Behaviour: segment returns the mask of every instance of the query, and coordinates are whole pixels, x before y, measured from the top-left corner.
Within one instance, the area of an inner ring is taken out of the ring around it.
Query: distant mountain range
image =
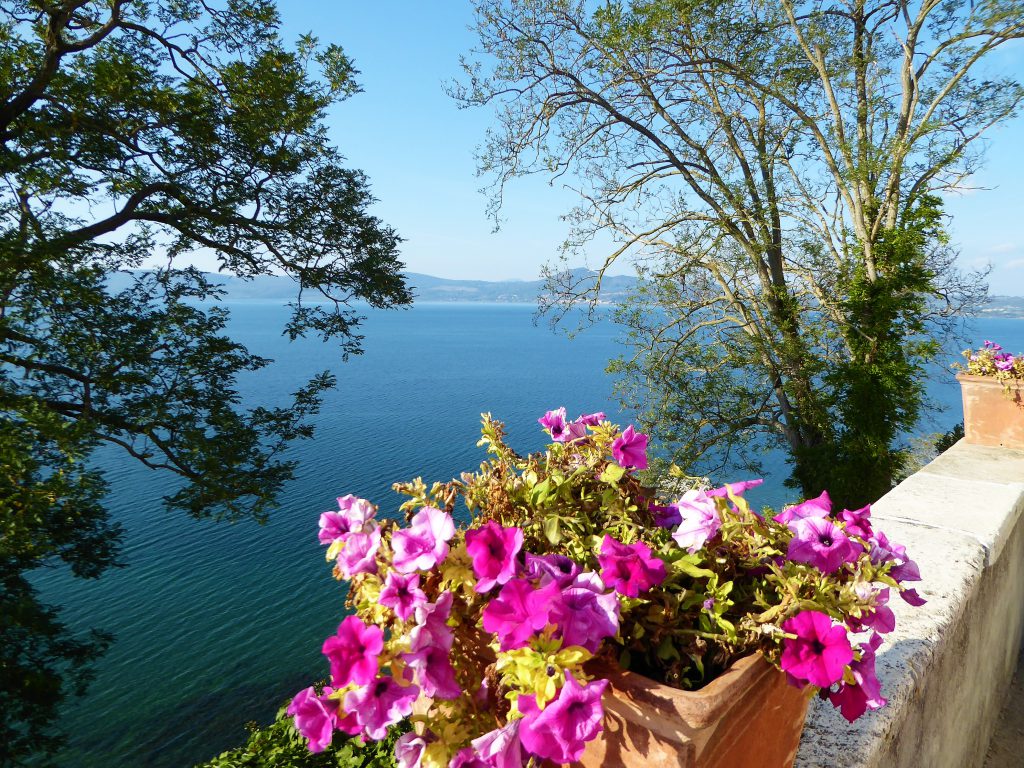
[[[447,279],[409,271],[405,276],[417,302],[535,303],[544,286],[544,280],[515,280],[493,281]],[[297,283],[289,277],[266,275],[249,280],[219,273],[207,273],[207,280],[223,287],[229,300],[293,300],[298,292]],[[1024,297],[993,295],[986,306],[980,312],[980,316],[1024,319]],[[602,302],[614,303],[624,298],[636,286],[636,278],[629,276],[605,276],[602,286]],[[128,276],[122,273],[111,276],[109,284],[113,291],[126,287],[129,281]],[[574,281],[594,280],[596,273],[583,268],[571,270]]]

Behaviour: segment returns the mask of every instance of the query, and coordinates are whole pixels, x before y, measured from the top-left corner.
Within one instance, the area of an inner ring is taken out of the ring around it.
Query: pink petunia
[[[557,409],[549,411],[542,417],[538,421],[544,429],[548,431],[553,441],[558,442],[564,442],[566,438],[567,421],[565,408],[561,407]]]
[[[721,487],[709,490],[705,492],[708,497],[727,497],[730,493],[734,496],[742,496],[747,490],[763,485],[764,479],[755,479],[753,480],[736,482],[727,484]]]
[[[786,638],[783,642],[780,667],[799,683],[809,683],[820,688],[828,688],[843,677],[844,669],[853,659],[853,652],[846,629],[843,625],[835,624],[828,614],[816,611],[804,611],[782,622],[783,631],[796,635],[795,639]]]
[[[447,651],[451,648],[453,641],[452,629],[447,624],[453,601],[453,594],[448,591],[442,593],[434,603],[425,602],[415,607],[415,613],[416,625],[410,633],[410,650],[415,653],[425,647],[439,647]]]
[[[775,522],[788,525],[791,529],[795,521],[807,518],[826,518],[831,512],[831,500],[826,490],[820,496],[786,508],[774,517]]]
[[[830,702],[840,709],[842,716],[850,722],[855,721],[868,710],[876,710],[886,705],[887,701],[881,694],[881,685],[876,676],[876,652],[881,643],[881,637],[875,633],[861,649],[861,659],[850,664],[850,671],[856,683],[852,684],[844,681],[837,691],[830,691],[827,696]]]
[[[414,732],[409,732],[399,737],[395,744],[395,759],[398,768],[421,768],[423,753],[427,746],[427,740]]]
[[[416,674],[417,681],[420,687],[427,696],[436,699],[456,699],[462,692],[455,675],[455,671],[450,662],[450,650],[436,646],[426,646],[415,652],[403,655],[403,659]]]
[[[680,523],[682,518],[677,504],[670,504],[666,506],[659,505],[653,502],[649,502],[648,508],[652,515],[656,526],[662,528],[676,528]]]
[[[389,571],[385,579],[385,584],[379,595],[380,604],[392,609],[400,620],[407,621],[417,607],[427,602],[427,595],[419,588],[420,574],[401,574],[394,571]]]
[[[865,540],[869,540],[873,533],[870,522],[870,504],[859,509],[851,511],[844,509],[840,514],[840,519],[844,524],[845,533],[849,536],[856,536]]]
[[[545,586],[552,581],[557,581],[561,586],[571,582],[580,572],[580,566],[573,560],[566,556],[557,554],[535,555],[526,551],[523,572],[526,579],[539,581],[541,586]]]
[[[827,574],[833,573],[845,563],[856,561],[858,555],[857,548],[852,544],[843,531],[829,520],[824,518],[809,517],[793,521],[790,526],[794,533],[787,551],[787,558],[791,561],[812,565]]]
[[[569,586],[561,590],[560,598],[551,606],[550,621],[555,624],[565,646],[580,646],[595,654],[604,638],[613,637],[618,631],[620,603],[614,592],[608,591],[597,573],[583,572]]]
[[[451,515],[438,509],[429,506],[421,509],[413,518],[409,528],[397,531],[392,535],[393,565],[396,571],[407,573],[417,570],[427,571],[432,569],[446,558],[449,551],[448,541],[454,536],[455,530]]]
[[[596,426],[606,419],[606,414],[603,412],[594,412],[596,413],[581,415],[577,420],[577,422],[587,426]]]
[[[325,639],[322,650],[323,654],[328,657],[334,686],[340,688],[350,684],[365,685],[376,676],[378,668],[378,658],[383,648],[383,632],[379,627],[366,624],[356,616],[348,616],[339,625],[336,635]]]
[[[357,574],[366,573],[372,574],[378,572],[375,557],[381,542],[379,527],[374,527],[369,533],[353,532],[347,534],[343,537],[344,546],[338,553],[336,561],[341,572],[346,578],[351,578]]]
[[[649,437],[642,433],[636,433],[631,424],[625,429],[621,435],[614,440],[611,447],[613,456],[616,462],[627,468],[631,467],[640,470],[646,469],[648,465],[647,448]]]
[[[530,753],[540,758],[558,763],[569,763],[579,761],[587,743],[592,740],[603,730],[603,707],[600,699],[608,684],[608,680],[595,680],[584,686],[580,685],[569,671],[565,671],[566,678],[557,698],[549,702],[543,710],[538,707],[534,696],[521,695],[518,699],[519,710],[524,714],[520,727],[520,738],[523,746]]]
[[[551,622],[550,616],[553,604],[557,601],[561,592],[560,586],[555,580],[537,589],[526,579],[513,579],[505,584],[497,596],[489,601],[483,612],[483,626],[486,631],[494,634],[498,637],[502,651],[523,647],[528,643],[530,637]]]
[[[318,696],[314,688],[310,687],[294,695],[285,713],[293,717],[296,730],[307,740],[310,752],[321,752],[331,743],[338,718],[338,702],[328,697],[334,690],[330,687],[325,687],[322,694]]]
[[[355,715],[356,720],[365,735],[372,740],[380,740],[386,737],[388,727],[397,723],[411,714],[413,703],[419,695],[419,689],[416,685],[402,686],[389,676],[382,676],[359,688],[345,694],[344,706],[347,711]]]
[[[507,583],[515,574],[517,563],[516,558],[522,546],[523,540],[523,531],[516,527],[505,528],[492,520],[478,528],[467,531],[465,535],[467,552],[471,558],[473,571],[478,580],[475,589],[478,593],[486,593],[495,586]]]
[[[479,756],[475,750],[471,747],[465,747],[458,751],[449,763],[448,768],[491,768],[490,764]]]
[[[689,490],[676,502],[681,521],[672,536],[680,547],[688,550],[692,555],[704,546],[707,541],[716,535],[721,526],[721,521],[715,501],[702,491]]]
[[[475,739],[471,743],[475,751],[485,762],[488,768],[522,768],[523,762],[521,744],[519,733],[521,721],[515,720],[509,722],[501,728],[489,732]]]
[[[376,513],[376,508],[371,502],[354,496],[350,494],[336,499],[340,510],[325,512],[321,515],[319,521],[320,530],[318,535],[319,541],[323,544],[329,544],[338,538],[351,532],[364,532]]]
[[[605,583],[621,594],[630,597],[635,597],[662,583],[666,576],[665,564],[661,559],[653,557],[650,547],[642,542],[626,545],[606,534],[603,541],[598,561],[601,567],[600,576]]]

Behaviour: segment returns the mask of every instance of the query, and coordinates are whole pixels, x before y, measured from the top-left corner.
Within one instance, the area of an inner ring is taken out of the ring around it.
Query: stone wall
[[[923,581],[914,586],[929,603],[916,609],[896,597],[889,602],[897,617],[897,628],[878,652],[878,671],[889,705],[849,725],[827,701],[815,700],[811,705],[796,764],[796,768],[967,768],[981,765],[1017,664],[1024,624],[1024,524],[1020,523],[1024,499],[1024,452],[969,445],[962,441],[899,485],[872,507],[872,521],[895,542],[904,544],[921,569]]]

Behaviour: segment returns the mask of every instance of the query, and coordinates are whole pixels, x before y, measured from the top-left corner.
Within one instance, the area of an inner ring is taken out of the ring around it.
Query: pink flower
[[[329,694],[333,693],[333,689],[329,687],[324,688],[322,695],[318,696],[312,686],[295,695],[286,710],[287,714],[293,716],[295,727],[308,741],[310,752],[321,752],[331,743],[338,718],[338,702],[329,698]]]
[[[378,740],[385,738],[389,726],[394,724],[411,714],[413,703],[420,693],[416,685],[401,686],[391,677],[385,676],[373,680],[363,687],[349,692],[345,695],[344,704],[346,711],[355,715],[356,721],[369,739]]]
[[[567,426],[566,417],[566,411],[564,407],[549,411],[541,418],[537,420],[549,433],[553,441],[558,442],[564,442],[566,439],[566,430]]]
[[[491,766],[480,757],[472,747],[463,747],[449,763],[448,768],[491,768]]]
[[[784,621],[781,627],[785,632],[795,634],[797,639],[786,638],[783,642],[780,667],[800,683],[808,682],[820,688],[827,688],[842,678],[845,666],[853,660],[853,653],[846,629],[843,625],[835,624],[827,614],[815,611],[804,611]]]
[[[504,727],[489,732],[475,739],[471,743],[476,752],[485,762],[488,768],[522,768],[523,763],[519,733],[521,721],[517,720],[507,723]]]
[[[793,521],[790,525],[795,534],[788,547],[787,558],[791,561],[809,564],[828,574],[835,573],[844,563],[856,561],[857,550],[840,528],[827,519],[823,518],[810,517]]]
[[[606,592],[602,580],[596,573],[584,572],[577,577],[569,587],[563,589],[560,597],[551,608],[550,619],[556,626],[566,646],[578,645],[595,654],[604,638],[614,636],[618,630],[620,604],[615,592]]]
[[[755,479],[753,480],[736,482],[727,484],[721,487],[706,491],[706,495],[710,497],[728,497],[730,492],[735,496],[740,496],[748,490],[760,486],[765,481],[762,479]]]
[[[561,586],[570,582],[580,573],[580,566],[569,557],[557,554],[535,555],[526,551],[523,573],[527,579],[539,581],[542,587],[553,581],[557,581]]]
[[[653,502],[649,502],[648,508],[652,515],[656,526],[662,528],[673,528],[678,526],[681,521],[681,516],[679,508],[676,504],[670,504],[666,506],[657,505]]]
[[[522,695],[518,699],[518,708],[524,715],[520,727],[520,740],[527,751],[535,756],[558,763],[575,762],[581,758],[586,744],[597,736],[603,728],[603,707],[600,699],[608,684],[608,680],[595,680],[582,687],[567,670],[566,678],[557,698],[547,704],[543,710],[538,708],[535,697]]]
[[[872,535],[872,531],[870,521],[870,504],[860,509],[852,511],[844,509],[840,514],[840,518],[844,523],[845,532],[849,536],[856,536],[867,541]]]
[[[877,589],[871,585],[859,584],[854,588],[859,598],[866,600],[871,599],[874,604],[874,610],[863,617],[858,621],[847,621],[855,631],[860,631],[864,628],[870,628],[879,633],[889,633],[895,629],[896,619],[892,609],[887,606],[890,594],[889,588]]]
[[[424,692],[428,697],[439,699],[456,699],[461,693],[461,689],[457,682],[454,669],[450,662],[448,649],[436,646],[425,646],[416,652],[403,655],[403,659],[417,674],[417,681]]]
[[[635,432],[631,424],[624,430],[622,434],[613,441],[611,448],[614,460],[624,467],[632,467],[639,470],[647,469],[648,463],[646,452],[649,438],[646,434]]]
[[[666,576],[666,569],[663,561],[652,556],[651,548],[642,542],[626,545],[606,534],[603,541],[598,559],[601,569],[600,575],[603,581],[620,593],[629,597],[634,597],[662,583]]]
[[[411,574],[405,575],[389,570],[385,580],[385,587],[380,591],[379,600],[380,604],[392,609],[400,620],[407,621],[417,607],[427,602],[427,598],[424,592],[419,588],[420,578],[419,574]]]
[[[379,627],[366,624],[356,616],[348,616],[340,623],[336,635],[326,639],[321,652],[328,657],[334,686],[340,688],[350,684],[364,685],[375,678],[378,668],[378,659],[383,647],[383,632]]]
[[[415,607],[415,616],[417,625],[410,633],[410,650],[415,653],[425,647],[439,647],[446,651],[451,648],[453,641],[453,632],[447,625],[453,601],[453,594],[447,590],[441,594],[435,603],[424,602]]]
[[[505,584],[514,576],[516,568],[516,557],[522,546],[523,540],[523,531],[517,527],[505,528],[492,520],[479,528],[467,531],[465,535],[467,551],[471,558],[473,570],[478,580],[475,589],[478,593],[486,593],[496,585]]]
[[[596,426],[606,419],[606,415],[603,411],[590,414],[582,415],[577,419],[577,422],[587,426]]]
[[[902,588],[899,594],[901,598],[910,605],[917,607],[919,607],[927,603],[927,601],[919,595],[915,589],[910,589]]]
[[[318,535],[319,541],[323,544],[329,544],[343,535],[355,531],[362,532],[376,514],[376,507],[369,501],[350,495],[337,498],[339,512],[330,511],[322,513],[319,520],[320,531]]]
[[[379,528],[375,526],[369,533],[355,532],[349,533],[344,536],[344,546],[337,556],[337,563],[341,572],[347,579],[361,573],[377,573],[377,566],[375,557],[380,545],[381,540]]]
[[[483,626],[486,631],[494,634],[499,638],[501,651],[524,647],[532,634],[541,630],[549,623],[553,603],[557,601],[560,594],[560,586],[555,580],[540,588],[536,588],[526,579],[513,579],[505,584],[497,596],[489,601],[483,612]]]
[[[423,754],[428,742],[422,737],[413,732],[409,732],[398,738],[395,744],[395,757],[398,768],[421,768]]]
[[[875,669],[876,651],[881,643],[881,637],[875,633],[862,649],[861,659],[852,663],[849,667],[856,684],[843,682],[838,690],[828,692],[828,698],[833,705],[839,708],[844,718],[851,722],[855,721],[869,709],[874,710],[883,707],[887,702],[881,694],[881,685],[877,678]]]
[[[408,529],[399,530],[392,535],[393,565],[398,572],[406,573],[416,570],[430,570],[446,558],[449,550],[447,542],[454,536],[455,530],[451,515],[438,509],[429,506],[423,508],[414,516]]]
[[[826,490],[821,495],[813,499],[809,499],[799,504],[788,507],[774,517],[775,522],[788,525],[791,529],[794,521],[806,518],[826,518],[831,512],[831,500]]]
[[[702,548],[708,539],[713,538],[721,527],[721,520],[714,500],[702,491],[690,490],[685,493],[676,504],[680,515],[680,523],[672,536],[680,547],[686,549],[692,554]]]

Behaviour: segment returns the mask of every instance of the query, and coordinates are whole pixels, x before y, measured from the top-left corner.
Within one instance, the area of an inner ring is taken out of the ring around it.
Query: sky
[[[542,178],[516,179],[506,193],[500,231],[486,215],[487,197],[478,190],[487,182],[476,175],[475,153],[492,118],[487,108],[461,110],[444,91],[444,85],[460,75],[459,56],[468,52],[475,43],[470,0],[383,0],[369,3],[350,0],[290,0],[279,4],[286,40],[311,30],[323,42],[339,43],[355,63],[363,91],[333,108],[328,121],[331,137],[344,154],[348,165],[367,173],[376,202],[373,212],[403,235],[402,256],[408,270],[448,278],[495,280],[537,278],[542,265],[555,259],[569,227],[560,217],[575,203],[575,194]],[[985,165],[970,181],[975,190],[947,197],[948,229],[967,269],[991,265],[990,285],[994,294],[1024,295],[1024,117],[1019,117],[989,134]],[[1024,43],[996,53],[991,65],[1024,78]],[[588,255],[588,266],[598,266],[605,253],[597,247]]]

